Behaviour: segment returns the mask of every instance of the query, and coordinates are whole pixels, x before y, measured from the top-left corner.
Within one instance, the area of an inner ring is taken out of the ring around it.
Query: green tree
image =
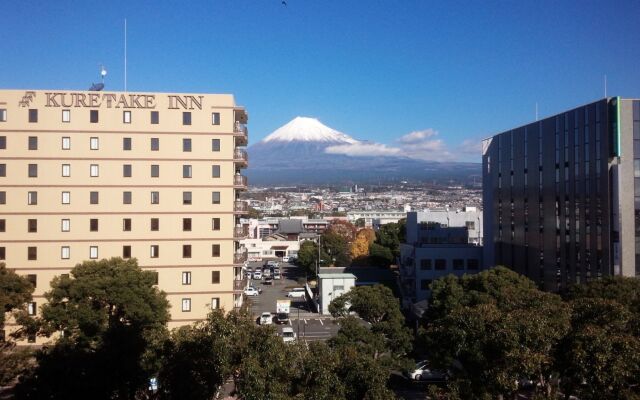
[[[5,329],[6,316],[11,314],[18,324],[28,322],[28,317],[26,311],[26,304],[31,301],[34,288],[29,280],[7,269],[5,263],[0,263],[0,329]],[[17,348],[15,342],[6,337],[4,342],[0,343],[0,386],[8,385],[25,372],[31,367],[31,360],[33,356],[31,349]],[[24,333],[21,327],[14,333],[14,337]]]
[[[340,376],[338,371],[342,366],[341,360],[339,354],[328,346],[325,342],[310,342],[308,350],[305,354],[304,361],[294,382],[294,390],[297,394],[296,398],[308,400],[340,400],[345,398],[346,387]]]
[[[381,225],[379,230],[376,233],[376,243],[389,249],[392,254],[394,259],[400,256],[400,243],[405,243],[406,233],[406,219],[402,219],[397,223],[390,223]]]
[[[302,267],[309,278],[314,278],[316,275],[316,263],[318,260],[318,247],[316,243],[312,241],[304,241],[300,246],[300,250],[298,251],[296,264]],[[321,258],[320,266],[324,266],[327,265],[329,257],[327,253],[321,248],[320,260]]]
[[[498,267],[475,275],[466,275],[460,278],[450,276],[433,282],[430,306],[424,317],[425,330],[422,337],[426,341],[422,344],[429,352],[431,361],[439,368],[446,369],[454,365],[450,388],[465,398],[494,398],[502,396],[511,396],[517,391],[517,379],[530,379],[539,383],[549,393],[553,388],[548,378],[554,370],[554,350],[569,328],[570,309],[559,296],[539,291],[532,281],[506,268]]]
[[[351,263],[350,249],[348,241],[342,235],[332,231],[328,231],[322,235],[321,244],[322,242],[322,248],[327,254],[328,260],[328,264],[343,268],[348,267]]]
[[[17,398],[134,398],[146,389],[149,378],[159,366],[156,355],[160,345],[166,336],[166,324],[169,318],[168,303],[164,294],[154,285],[155,273],[141,270],[135,259],[112,258],[98,261],[90,261],[74,266],[70,277],[55,277],[51,284],[51,290],[45,294],[48,303],[43,305],[40,320],[41,334],[46,335],[57,333],[61,335],[53,346],[43,348],[37,355],[38,367],[17,386]]]
[[[393,263],[394,259],[393,253],[389,248],[376,243],[372,243],[369,247],[369,261],[372,265],[384,267],[387,267]]]

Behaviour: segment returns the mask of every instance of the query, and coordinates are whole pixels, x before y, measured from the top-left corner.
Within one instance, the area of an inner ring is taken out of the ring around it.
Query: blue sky
[[[478,139],[533,120],[537,101],[541,117],[603,97],[603,75],[608,75],[608,94],[640,98],[640,1],[497,1],[287,0],[287,7],[276,0],[138,1],[5,1],[0,14],[0,88],[85,89],[98,78],[98,65],[103,62],[108,69],[107,90],[123,90],[123,20],[128,20],[128,90],[135,91],[234,93],[237,103],[247,107],[250,117],[250,140],[254,143],[298,115],[317,117],[324,123],[351,136],[397,148],[415,139],[417,149],[425,150],[425,158],[479,161]]]

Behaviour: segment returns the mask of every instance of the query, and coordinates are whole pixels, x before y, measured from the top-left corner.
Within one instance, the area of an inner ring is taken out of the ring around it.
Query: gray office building
[[[573,284],[608,275],[637,276],[640,271],[640,101],[610,97],[496,135],[483,141],[484,266],[503,265],[531,278],[545,290],[560,291]]]

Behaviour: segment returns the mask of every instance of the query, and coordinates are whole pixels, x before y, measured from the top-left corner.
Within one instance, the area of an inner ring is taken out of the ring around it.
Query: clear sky
[[[108,67],[107,90],[123,90],[124,18],[128,24],[128,90],[141,91],[234,93],[237,102],[249,110],[250,141],[254,143],[296,116],[313,116],[335,129],[362,140],[368,140],[396,148],[414,139],[422,140],[414,149],[424,149],[425,158],[449,158],[479,162],[478,139],[535,119],[535,102],[542,117],[604,97],[603,75],[608,75],[608,94],[640,98],[640,1],[463,1],[357,0],[287,0],[286,6],[279,0],[129,1],[4,1],[0,13],[0,88],[86,90],[98,77],[98,64]]]

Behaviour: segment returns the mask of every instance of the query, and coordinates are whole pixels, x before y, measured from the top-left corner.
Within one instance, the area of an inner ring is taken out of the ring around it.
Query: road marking
[[[320,321],[321,325],[324,325],[322,321],[322,319],[317,319]]]
[[[307,320],[305,319],[303,319],[303,320],[306,326],[307,323]]]
[[[289,320],[289,325],[292,326],[291,320]]]

